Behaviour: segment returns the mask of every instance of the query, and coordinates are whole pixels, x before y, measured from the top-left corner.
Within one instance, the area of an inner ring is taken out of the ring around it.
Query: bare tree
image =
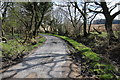
[[[74,33],[74,37],[76,37],[80,35],[80,27],[82,26],[81,17],[82,17],[75,6],[74,8],[70,3],[65,3],[67,4],[55,4],[57,7],[58,5],[58,7],[57,11],[54,11],[54,13],[59,12],[58,14],[60,14],[60,12],[63,18],[62,22],[63,20],[62,24],[63,22],[64,27],[60,27],[65,29],[67,30],[63,30],[67,32],[65,33],[69,33],[70,31],[70,36],[72,33],[72,37]],[[57,19],[59,19],[58,17]]]
[[[114,7],[110,8],[108,7],[106,2],[105,1],[106,0],[101,1],[100,3],[98,2],[94,2],[96,5],[101,7],[102,11],[100,11],[89,9],[89,11],[97,13],[102,13],[105,17],[106,20],[105,25],[106,31],[107,31],[110,43],[112,42],[110,41],[116,40],[116,39],[113,32],[112,27],[112,22],[116,16],[120,14],[120,10],[111,15],[111,12],[116,8],[116,4],[115,3]]]
[[[78,4],[76,3],[78,2],[71,2],[72,5],[76,8],[77,8],[77,9],[81,14],[83,18],[84,23],[84,27],[83,32],[84,30],[84,36],[88,35],[87,34],[87,21],[86,14],[87,16],[86,9],[87,4],[88,3],[84,2],[83,10],[79,8]]]
[[[76,12],[78,12],[78,11],[76,7],[72,6],[70,6],[72,5],[68,3],[67,7],[68,5],[68,11],[70,18],[69,20],[71,21],[72,25],[74,28],[74,32],[76,36],[76,37],[80,36],[80,27],[82,26],[82,22],[81,21],[80,21],[82,16]],[[78,26],[79,24],[79,29],[78,30]],[[81,26],[79,23],[81,22]],[[74,12],[73,14],[71,13]],[[72,10],[71,11],[71,9],[72,9]],[[78,15],[80,16],[77,16]]]

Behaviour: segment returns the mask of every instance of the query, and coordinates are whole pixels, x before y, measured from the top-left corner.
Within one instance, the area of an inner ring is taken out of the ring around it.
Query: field
[[[90,31],[94,31],[94,28],[101,32],[105,32],[106,30],[105,29],[105,25],[103,24],[92,24],[91,27]],[[114,24],[112,25],[113,27],[113,31],[120,31],[120,24]]]

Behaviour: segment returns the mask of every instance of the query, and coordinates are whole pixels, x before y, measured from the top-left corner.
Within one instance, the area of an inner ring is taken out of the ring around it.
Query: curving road
[[[28,56],[30,57],[24,58],[22,62],[18,64],[13,66],[10,68],[4,73],[2,75],[3,78],[9,77],[16,78],[76,78],[79,74],[78,66],[71,61],[73,60],[69,57],[68,52],[69,54],[69,50],[66,43],[62,40],[59,38],[53,36],[43,35],[47,39],[44,45],[41,46],[32,54]]]

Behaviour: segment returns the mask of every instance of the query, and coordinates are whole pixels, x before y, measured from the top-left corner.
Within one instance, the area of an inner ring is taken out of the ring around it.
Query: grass
[[[46,39],[44,38],[46,37],[41,37],[43,38],[40,38],[38,43],[35,45],[31,46],[31,49],[35,48],[44,43]]]
[[[94,53],[91,49],[92,48],[87,47],[84,45],[75,41],[74,40],[69,38],[65,36],[56,35],[54,34],[49,34],[51,35],[62,38],[63,39],[67,41],[72,44],[72,45],[75,49],[83,54],[83,55],[92,60],[96,60],[94,61],[98,60],[96,61],[100,60],[100,56],[99,58],[98,54]]]
[[[13,55],[17,55],[19,53],[20,54],[24,52],[24,51],[28,51],[27,50],[26,46],[23,45],[19,43],[15,40],[10,40],[6,43],[0,43],[0,46],[2,46],[2,53],[3,55],[1,56],[10,57]]]
[[[88,71],[92,72],[96,72],[97,73],[97,77],[98,77],[102,79],[109,79],[107,80],[116,78],[116,76],[110,72],[114,71],[115,71],[115,70],[114,66],[109,63],[105,63],[103,58],[101,57],[99,57],[101,56],[91,50],[91,48],[87,47],[84,45],[75,41],[74,40],[67,37],[66,36],[62,36],[53,34],[48,34],[54,36],[59,37],[67,41],[71,44],[72,44],[72,46],[78,51],[76,52],[80,52],[76,54],[82,54],[82,56],[83,56],[85,61],[87,62],[91,61],[91,63],[90,64],[84,63],[87,65],[89,65],[89,67],[92,67],[87,71],[90,72]],[[103,34],[101,36],[105,35],[107,34]]]
[[[17,42],[15,39],[9,40],[8,39],[7,43],[0,43],[0,46],[2,46],[2,51],[0,51],[0,57],[7,57],[5,58],[9,57],[16,56],[26,52],[30,51],[35,48],[44,43],[46,39],[44,38],[46,37],[41,37],[40,35],[40,37],[37,44],[33,45],[30,43],[28,43],[24,44],[20,43],[20,41],[24,41],[19,39]],[[18,42],[18,41],[19,41],[19,42]]]

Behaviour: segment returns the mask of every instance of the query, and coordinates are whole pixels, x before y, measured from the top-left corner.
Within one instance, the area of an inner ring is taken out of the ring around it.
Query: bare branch
[[[66,5],[62,5],[54,3],[55,6],[66,7],[68,6]]]
[[[63,9],[62,8],[58,8],[60,9],[60,13],[62,13],[67,19],[71,21],[71,18],[70,20],[68,16],[69,14],[69,13]]]
[[[77,25],[79,23],[82,17],[81,15],[76,23]]]
[[[95,4],[100,6],[102,5],[97,2],[94,2]]]
[[[88,32],[89,33],[90,32],[90,28],[92,24],[92,22],[97,15],[97,14],[96,12],[93,16],[92,14],[93,18],[91,19],[88,29],[89,27]]]
[[[83,16],[84,18],[85,16],[85,15],[82,11],[78,6],[76,2],[74,2],[75,6],[73,7],[76,7],[78,10]]]
[[[96,11],[89,9],[87,9],[91,12],[100,13],[104,13],[101,11]]]
[[[114,5],[112,9],[110,9],[110,12],[116,8],[118,6],[115,5],[115,7]]]
[[[118,15],[120,14],[120,9],[119,11],[115,13],[112,15],[112,19],[113,19]]]
[[[76,27],[72,18],[72,15],[70,10],[70,6],[68,6],[68,9],[71,20],[73,27]]]

